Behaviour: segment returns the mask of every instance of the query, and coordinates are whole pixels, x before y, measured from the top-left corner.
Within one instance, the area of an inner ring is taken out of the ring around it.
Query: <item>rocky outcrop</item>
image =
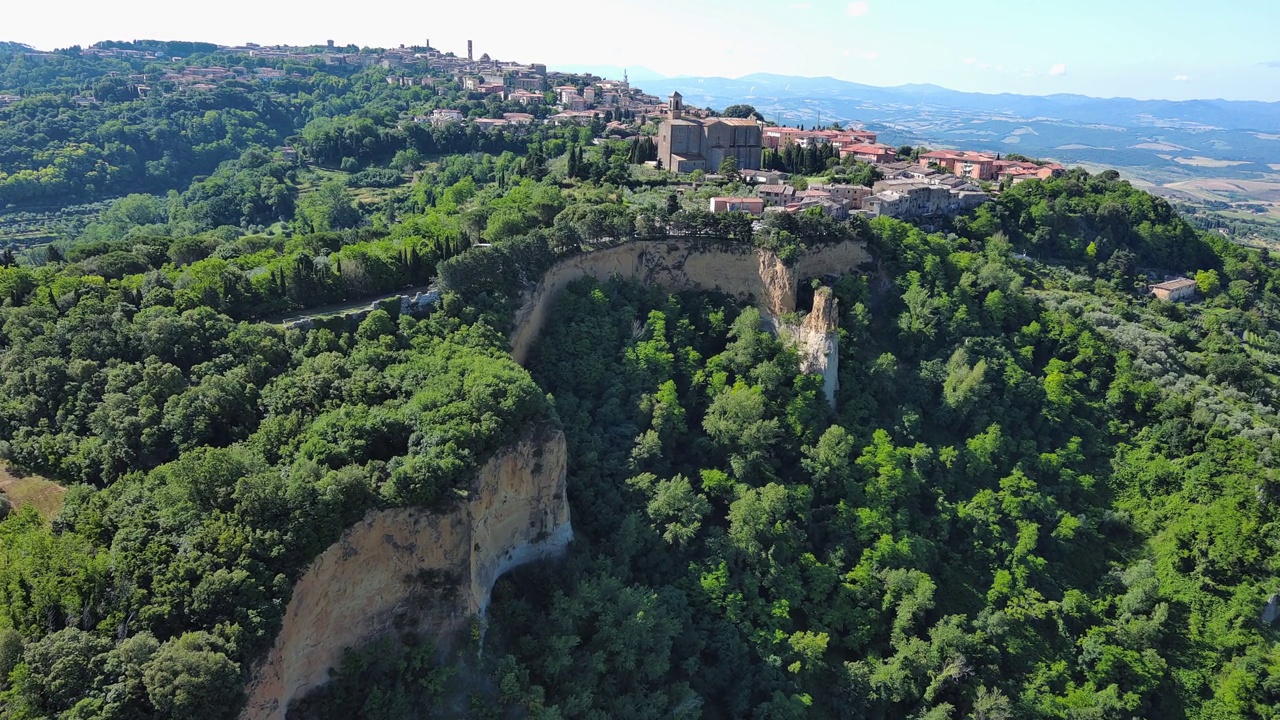
[[[789,266],[772,252],[736,244],[706,240],[656,240],[652,241],[633,241],[570,258],[555,265],[545,273],[534,290],[526,295],[517,311],[511,341],[513,359],[523,364],[544,326],[559,293],[575,280],[588,276],[603,281],[615,275],[673,291],[718,291],[755,305],[763,312],[774,317],[796,310],[797,291],[802,280],[832,274],[843,274],[870,260],[864,243],[851,241],[810,249]]]
[[[811,311],[801,323],[780,323],[777,328],[778,335],[794,346],[798,353],[802,373],[822,375],[824,395],[834,409],[838,380],[838,303],[830,288],[823,287],[816,290]]]
[[[816,290],[812,309],[801,327],[798,339],[801,347],[802,372],[822,375],[824,382],[824,394],[831,406],[835,408],[838,385],[838,302],[830,288],[823,287]]]
[[[1280,619],[1280,595],[1273,594],[1269,598],[1265,606],[1261,615],[1260,620],[1265,626],[1274,626]]]
[[[413,509],[373,510],[316,559],[295,586],[281,630],[268,657],[246,689],[250,698],[242,717],[258,720],[283,718],[290,702],[327,681],[329,668],[339,664],[344,648],[356,646],[388,633],[413,629],[440,639],[443,645],[486,611],[493,583],[504,573],[518,565],[561,553],[573,538],[565,487],[567,453],[564,435],[560,430],[541,428],[492,458],[480,469],[468,500],[447,513],[431,513]]]

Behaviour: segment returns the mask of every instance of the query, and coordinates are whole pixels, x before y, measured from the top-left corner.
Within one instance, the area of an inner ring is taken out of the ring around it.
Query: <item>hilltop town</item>
[[[1269,718],[1280,705],[1280,591],[1273,566],[1280,518],[1280,272],[1278,257],[1193,226],[1171,205],[1119,176],[991,150],[985,135],[960,135],[951,150],[854,114],[795,128],[768,122],[767,98],[635,88],[636,69],[589,74],[496,59],[476,47],[261,46],[140,40],[45,52],[6,42],[0,49],[0,598],[0,718],[129,717],[181,720],[467,717],[504,718]]]
[[[632,85],[626,75],[619,79],[549,70],[545,64],[499,60],[485,53],[476,58],[472,41],[467,41],[465,56],[439,50],[430,44],[384,49],[341,47],[330,40],[323,46],[219,46],[198,64],[154,50],[106,44],[79,50],[81,56],[146,64],[140,73],[109,72],[115,93],[144,98],[157,94],[192,94],[248,84],[283,88],[303,76],[302,67],[351,70],[380,69],[387,84],[401,88],[416,88],[435,98],[424,111],[406,114],[400,122],[441,128],[464,123],[485,131],[521,133],[538,124],[589,126],[596,141],[631,140],[647,149],[632,155],[670,179],[691,178],[696,182],[742,181],[749,191],[710,199],[711,212],[741,211],[754,215],[815,210],[840,221],[854,215],[926,218],[954,215],[978,207],[1003,186],[1063,174],[1061,165],[962,150],[895,147],[879,142],[878,133],[851,127],[802,128],[769,124],[757,113],[748,117],[727,117],[708,109],[687,107],[678,91],[664,102]],[[859,176],[861,182],[814,182],[798,166]],[[103,99],[86,92],[71,99],[80,106],[100,103]],[[292,145],[275,148],[285,160],[304,160]],[[55,53],[29,52],[24,59],[36,63],[58,57]],[[0,107],[22,100],[18,95],[2,94]],[[226,58],[227,65],[203,64],[209,58]],[[476,112],[474,102],[483,102],[485,111]],[[852,170],[868,166],[875,170],[857,173]]]

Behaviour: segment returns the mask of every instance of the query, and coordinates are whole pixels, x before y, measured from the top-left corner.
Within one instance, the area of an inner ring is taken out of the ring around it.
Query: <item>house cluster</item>
[[[17,95],[7,94],[0,94],[0,107],[5,107],[21,101],[21,97]]]
[[[872,189],[873,194],[863,201],[863,210],[869,217],[884,216],[899,218],[925,218],[955,215],[975,208],[988,200],[988,195],[980,188],[954,176],[942,175],[920,178],[908,174],[877,182]]]
[[[559,113],[549,116],[548,121],[557,124],[587,124],[602,116],[608,111],[619,113],[626,110],[642,121],[650,115],[657,114],[662,108],[655,96],[649,95],[631,86],[624,71],[624,77],[621,81],[601,78],[593,75],[582,76],[583,86],[564,84],[552,88]]]
[[[883,215],[898,218],[926,218],[954,215],[977,207],[988,199],[988,195],[969,180],[908,162],[898,162],[881,167],[885,177],[871,188],[850,184],[810,184],[804,191],[777,178],[779,174],[752,170],[743,171],[742,176],[747,181],[767,180],[766,184],[756,186],[756,197],[718,197],[712,199],[709,209],[713,212],[743,211],[758,215],[774,212],[801,212],[815,208],[832,219],[843,220],[856,213],[871,217]]]
[[[81,56],[88,57],[132,59],[162,59],[159,53],[152,51],[146,51],[130,49],[109,48],[99,47],[90,47],[81,50]]]
[[[662,110],[666,118],[659,130],[659,160],[664,168],[679,172],[705,171],[716,172],[722,158],[730,154],[737,159],[739,168],[759,168],[762,149],[766,148],[777,151],[792,146],[807,148],[818,145],[829,146],[837,150],[841,158],[851,158],[876,165],[886,165],[897,161],[896,149],[877,143],[877,133],[859,129],[804,130],[799,128],[764,125],[754,120],[746,119],[710,117],[684,107],[682,96],[676,91]],[[776,184],[773,178],[761,182]],[[751,151],[741,149],[751,146]]]
[[[922,154],[919,159],[922,166],[939,168],[957,176],[977,181],[1008,181],[1016,183],[1032,179],[1045,179],[1063,174],[1066,168],[1055,163],[1041,165],[1024,161],[1003,160],[997,155],[968,151],[940,150]]]
[[[536,118],[532,115],[527,113],[503,113],[503,117],[499,118],[480,118],[475,120],[476,125],[482,129],[493,129],[512,126],[527,126],[532,125]]]
[[[856,160],[877,165],[889,164],[897,160],[896,148],[877,143],[877,133],[865,130],[806,130],[788,127],[769,127],[764,130],[764,147],[776,150],[784,148],[790,144],[805,148],[815,145],[829,145],[837,150],[842,159],[851,157]]]
[[[246,68],[242,67],[229,68],[216,66],[210,67],[188,67],[164,72],[156,79],[160,82],[165,82],[196,91],[204,91],[216,89],[217,85],[230,79],[247,79],[255,75]],[[147,84],[147,76],[138,74],[129,76],[139,95],[145,98],[151,91],[151,86]]]
[[[713,212],[745,212],[759,216],[771,213],[794,213],[815,209],[836,220],[845,220],[852,214],[860,211],[863,203],[872,191],[862,185],[838,184],[814,184],[802,191],[787,183],[759,185],[756,189],[757,195],[753,197],[717,197],[711,199],[709,210]]]

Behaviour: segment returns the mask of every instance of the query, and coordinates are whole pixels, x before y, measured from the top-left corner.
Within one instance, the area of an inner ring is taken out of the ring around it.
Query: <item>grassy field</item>
[[[320,167],[313,165],[307,165],[299,175],[297,186],[297,195],[298,199],[309,193],[314,191],[323,183],[330,180],[337,180],[345,184],[352,173]],[[412,178],[405,176],[401,185],[391,188],[348,188],[346,193],[362,205],[376,204],[385,201],[396,191],[412,187]]]
[[[1172,160],[1180,164],[1208,168],[1220,168],[1251,164],[1249,161],[1234,161],[1217,159],[1200,156],[1192,156],[1190,157],[1176,157]]]
[[[40,476],[19,471],[0,464],[0,489],[9,499],[15,510],[30,504],[46,519],[52,519],[61,511],[66,488]]]

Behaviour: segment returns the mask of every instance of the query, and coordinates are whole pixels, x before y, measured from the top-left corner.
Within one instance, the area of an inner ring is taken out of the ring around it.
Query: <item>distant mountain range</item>
[[[1242,130],[1275,131],[1280,128],[1280,103],[1216,100],[1171,101],[1121,98],[1099,98],[1069,94],[1042,96],[961,92],[929,84],[912,84],[893,87],[881,87],[850,82],[828,77],[809,78],[760,73],[736,79],[687,77],[649,79],[645,90],[664,94],[677,89],[683,93],[720,98],[760,98],[785,104],[787,100],[836,99],[891,104],[928,105],[1009,114],[1029,118],[1042,116],[1074,121],[1125,125],[1142,118],[1175,118],[1188,123]]]
[[[880,133],[883,141],[893,144],[919,144],[1018,153],[1132,169],[1137,176],[1163,183],[1192,178],[1225,177],[1271,180],[1280,175],[1280,103],[1215,100],[1172,101],[1090,97],[1064,94],[1041,96],[960,92],[928,84],[880,87],[823,77],[817,78],[756,74],[734,79],[714,77],[641,77],[631,70],[633,83],[660,97],[679,90],[687,104],[721,109],[735,103],[751,103],[770,121],[791,125],[857,123]]]

